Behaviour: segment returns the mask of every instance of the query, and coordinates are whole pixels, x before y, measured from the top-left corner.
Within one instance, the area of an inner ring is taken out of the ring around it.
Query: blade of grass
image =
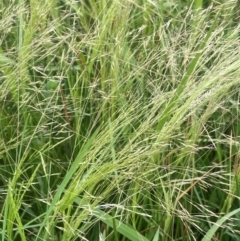
[[[211,36],[212,33],[216,27],[217,23],[218,20],[221,13],[221,11],[220,9],[218,13],[216,16],[212,25],[207,33],[205,38],[198,48],[198,52],[190,63],[187,69],[186,73],[180,82],[173,96],[170,100],[165,109],[163,112],[163,114],[158,123],[157,128],[158,131],[161,131],[166,122],[169,118],[169,113],[174,109],[177,104],[177,100],[178,100],[185,87],[187,83],[187,82],[192,75],[195,69],[202,54],[202,52],[205,47],[207,43],[207,42]]]
[[[220,219],[210,228],[208,232],[207,232],[202,240],[203,241],[211,241],[211,240],[218,229],[218,228],[222,226],[221,225],[231,217],[237,213],[240,212],[240,208],[237,209],[227,214]]]
[[[98,128],[89,139],[83,147],[81,151],[79,153],[77,157],[73,163],[70,169],[66,174],[64,179],[58,188],[58,189],[46,213],[45,212],[45,217],[41,224],[41,225],[38,232],[37,237],[40,237],[41,232],[43,228],[48,226],[47,224],[50,218],[50,216],[56,204],[59,200],[65,188],[72,177],[78,168],[83,159],[86,155],[89,148],[90,148],[94,141],[98,133]],[[45,237],[44,240],[47,240]]]
[[[203,4],[203,0],[195,0],[194,3],[194,9],[197,9],[202,8]]]
[[[160,232],[159,227],[156,232],[152,241],[158,241],[159,240],[159,236]]]
[[[1,54],[1,47],[0,50],[0,63],[7,63],[13,65],[17,64],[15,62],[15,61],[7,57],[3,54]]]
[[[123,223],[105,212],[100,210],[101,209],[96,208],[95,210],[94,208],[93,215],[96,216],[100,220],[112,228],[116,228],[117,231],[132,241],[150,241],[138,232],[132,228],[128,226]],[[76,203],[82,205],[81,199],[78,196],[75,200]]]

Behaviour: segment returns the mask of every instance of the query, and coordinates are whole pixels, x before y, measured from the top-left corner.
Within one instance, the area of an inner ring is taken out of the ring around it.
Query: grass
[[[239,215],[240,202],[239,171],[239,98],[240,68],[239,35],[240,26],[238,14],[239,5],[237,1],[166,1],[126,0],[122,1],[94,0],[83,1],[18,1],[0,1],[0,105],[0,157],[1,161],[0,178],[0,239],[9,241],[72,240],[140,241],[201,240],[238,240],[240,230]]]

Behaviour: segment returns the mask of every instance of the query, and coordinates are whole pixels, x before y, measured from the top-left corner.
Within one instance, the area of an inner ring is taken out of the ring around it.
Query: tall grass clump
[[[238,240],[240,232],[239,139],[240,134],[239,115],[240,62],[239,33],[239,3],[235,1],[188,1],[106,0],[70,1],[40,0],[20,1],[0,1],[0,158],[1,162],[0,177],[0,240],[43,241],[57,240],[61,241],[84,240],[128,241],[213,240]]]

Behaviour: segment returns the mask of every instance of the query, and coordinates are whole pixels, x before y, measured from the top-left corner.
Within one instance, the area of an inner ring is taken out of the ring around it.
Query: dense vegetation
[[[240,170],[239,165],[240,127],[239,123],[240,51],[239,37],[240,25],[240,12],[239,1],[115,0],[91,0],[85,1],[57,0],[0,0],[0,7],[0,228],[0,240],[43,241],[97,240],[118,241],[222,240],[227,241],[239,240],[240,230]]]

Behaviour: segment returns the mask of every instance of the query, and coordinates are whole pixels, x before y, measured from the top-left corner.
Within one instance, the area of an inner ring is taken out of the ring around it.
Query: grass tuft
[[[239,234],[239,135],[239,103],[240,63],[238,1],[162,1],[132,0],[44,1],[0,1],[0,158],[1,162],[0,177],[0,240],[19,240],[23,241],[60,240],[66,241],[81,240],[101,241],[178,240],[188,241],[197,240],[238,240]]]

